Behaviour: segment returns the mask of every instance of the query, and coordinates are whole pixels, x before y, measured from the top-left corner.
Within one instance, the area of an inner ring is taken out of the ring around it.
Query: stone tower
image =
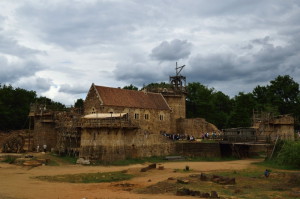
[[[187,95],[186,88],[186,77],[181,75],[180,73],[183,68],[185,65],[177,67],[177,61],[176,63],[176,75],[174,76],[170,76],[169,80],[172,87],[172,89],[168,90],[167,89],[163,90],[162,94],[166,100],[172,111],[170,121],[171,119],[171,133],[177,133],[177,119],[181,119],[179,118],[185,119],[186,117],[186,93]]]

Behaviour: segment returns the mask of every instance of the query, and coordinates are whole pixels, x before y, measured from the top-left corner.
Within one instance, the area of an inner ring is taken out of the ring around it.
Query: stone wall
[[[54,122],[43,122],[43,120],[36,118],[35,119],[35,124],[33,134],[33,147],[35,150],[38,145],[39,145],[41,151],[43,149],[43,145],[45,144],[47,145],[47,149],[48,151],[52,149],[50,148],[55,148],[57,143],[57,133],[55,129],[55,125]]]
[[[84,102],[84,115],[92,114],[93,112],[97,113],[96,112],[100,113],[103,112],[103,106],[101,106],[101,100],[98,95],[96,91],[94,86],[91,86],[91,87]]]
[[[171,117],[170,115],[170,120],[171,130],[170,128],[171,133],[176,133],[177,131],[177,127],[176,123],[177,119],[182,118],[186,118],[186,100],[185,102],[186,96],[183,94],[176,94],[162,93],[169,106],[172,110]]]
[[[258,126],[258,128],[257,128],[260,135],[266,136],[270,136],[272,140],[275,140],[277,136],[280,136],[281,139],[288,140],[294,140],[294,119],[292,116],[286,115],[282,115],[284,116],[279,116],[275,118],[271,118],[271,119],[267,121],[263,121],[259,123],[254,124],[254,126]]]
[[[184,143],[176,143],[175,151],[176,153],[177,154],[190,157],[221,157],[220,143],[210,143],[192,142],[186,142]]]
[[[81,147],[80,156],[86,159],[97,160],[104,162],[109,162],[117,160],[123,160],[127,158],[136,158],[156,156],[163,156],[174,153],[174,143],[161,135],[157,134],[153,134],[147,133],[139,129],[99,128],[95,129],[89,128],[82,130],[81,141]]]
[[[126,107],[109,106],[105,106],[101,105],[101,100],[97,94],[93,86],[92,86],[88,93],[88,94],[84,103],[84,114],[86,115],[94,113],[128,113],[128,119],[135,125],[139,126],[144,131],[159,134],[162,132],[170,133],[171,129],[170,130],[171,123],[170,125],[171,119],[171,114],[170,110],[143,109]]]
[[[206,121],[205,119],[201,118],[194,118],[192,119],[178,119],[177,122],[177,133],[182,134],[192,135],[197,138],[200,138],[202,135],[203,134],[207,132],[219,132],[218,128],[214,125]]]

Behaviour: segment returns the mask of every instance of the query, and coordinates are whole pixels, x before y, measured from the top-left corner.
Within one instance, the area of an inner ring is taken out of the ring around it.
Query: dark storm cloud
[[[81,47],[87,45],[91,45],[115,42],[123,39],[136,29],[141,24],[146,22],[143,20],[146,13],[143,5],[138,5],[134,2],[129,2],[99,1],[92,3],[80,2],[72,3],[63,1],[58,4],[45,3],[35,4],[25,4],[19,9],[19,13],[23,21],[27,23],[30,28],[38,32],[38,35],[46,41],[68,48],[72,48]]]
[[[183,72],[189,82],[196,81],[203,83],[211,87],[215,85],[222,85],[232,93],[237,93],[241,87],[249,88],[258,84],[268,82],[279,75],[289,74],[299,82],[300,72],[299,66],[300,52],[299,48],[300,32],[300,4],[297,0],[285,1],[263,0],[242,1],[238,0],[215,1],[197,0],[146,0],[141,2],[137,0],[123,1],[83,1],[63,0],[44,1],[26,0],[12,3],[7,0],[7,10],[3,8],[4,14],[0,15],[0,75],[1,81],[17,82],[21,85],[27,85],[44,91],[52,85],[52,90],[48,92],[52,96],[67,100],[72,96],[86,92],[85,86],[78,86],[78,81],[83,85],[90,85],[92,81],[98,81],[109,86],[122,82],[126,85],[133,84],[137,86],[153,82],[167,81],[169,76],[173,74],[175,62],[180,60],[180,65],[185,64]],[[35,73],[40,70],[37,59],[42,61],[41,65],[47,66],[51,65],[49,72]],[[47,56],[36,49],[42,49],[52,56]],[[49,79],[36,77],[39,75],[49,75]],[[32,41],[33,46],[22,46]]]
[[[6,57],[0,55],[0,66],[1,64],[0,71],[0,82],[3,83],[12,83],[18,80],[23,77],[26,77],[34,75],[36,72],[42,69],[36,61],[28,60],[24,61],[24,60],[19,61],[21,62],[10,63],[7,59]]]
[[[64,84],[60,86],[59,91],[60,92],[62,92],[72,94],[82,94],[87,92],[88,88],[89,87],[85,87],[80,85],[73,86],[68,84]]]
[[[270,37],[265,37],[252,40],[251,43],[262,45],[261,49],[254,53],[248,52],[248,54],[241,56],[238,53],[234,54],[217,54],[204,56],[199,54],[191,58],[189,63],[191,68],[188,72],[188,76],[190,77],[190,81],[198,81],[207,84],[212,84],[215,82],[229,82],[233,80],[242,80],[243,84],[253,83],[257,82],[257,84],[270,81],[277,76],[287,74],[292,76],[296,75],[294,73],[297,69],[297,61],[296,57],[300,58],[300,50],[298,44],[294,42],[289,43],[289,45],[283,47],[281,46],[275,46],[269,43]]]
[[[153,49],[151,54],[150,56],[157,60],[164,61],[166,60],[171,61],[178,60],[183,58],[187,58],[190,55],[191,51],[192,44],[184,40],[183,40],[176,39],[169,42],[168,41],[164,41],[158,46]]]

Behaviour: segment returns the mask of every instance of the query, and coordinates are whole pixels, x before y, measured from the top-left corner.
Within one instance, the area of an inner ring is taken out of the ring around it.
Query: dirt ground
[[[141,173],[140,168],[147,166],[146,164],[139,164],[127,166],[93,166],[71,165],[30,167],[13,165],[6,163],[0,163],[0,199],[71,199],[80,199],[84,198],[89,199],[104,199],[108,198],[117,199],[142,199],[155,198],[159,199],[190,198],[192,197],[178,196],[163,194],[154,195],[144,194],[138,194],[132,190],[146,187],[168,179],[170,176],[175,178],[188,175],[186,173],[178,172],[174,172],[174,169],[184,169],[187,164],[192,169],[192,173],[198,173],[219,170],[238,170],[250,168],[252,163],[259,160],[250,160],[243,160],[219,162],[171,162],[163,163],[159,166],[164,166],[164,170],[160,170],[156,169]],[[46,175],[72,174],[83,173],[110,172],[111,171],[122,171],[126,169],[128,173],[137,174],[137,176],[125,182],[99,183],[81,184],[48,182],[35,179],[32,177]],[[123,184],[130,184],[130,188],[124,189],[124,186],[119,186]]]

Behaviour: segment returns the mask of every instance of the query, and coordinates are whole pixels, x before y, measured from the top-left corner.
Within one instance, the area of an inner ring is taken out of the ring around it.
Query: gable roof
[[[170,108],[162,95],[158,93],[144,92],[124,89],[99,86],[94,85],[94,86],[100,97],[103,103],[103,105],[110,106],[126,107],[133,108],[151,109],[164,110],[170,110]]]

